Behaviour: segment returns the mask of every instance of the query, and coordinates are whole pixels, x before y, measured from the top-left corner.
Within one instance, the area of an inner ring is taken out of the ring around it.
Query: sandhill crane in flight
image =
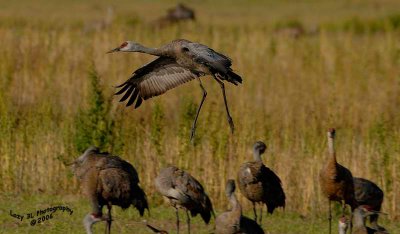
[[[206,91],[202,84],[200,77],[206,75],[211,75],[220,86],[222,91],[228,121],[232,134],[234,130],[234,124],[228,106],[225,91],[224,80],[236,85],[242,82],[242,78],[231,70],[232,62],[230,58],[209,48],[208,46],[182,39],[178,39],[159,48],[149,48],[132,41],[127,41],[123,43],[118,47],[112,50],[107,53],[120,52],[138,52],[158,56],[158,58],[138,69],[134,72],[130,79],[118,86],[119,90],[116,95],[124,94],[120,101],[123,102],[129,98],[126,106],[131,106],[136,100],[135,109],[141,105],[142,101],[162,94],[169,90],[189,81],[197,79],[203,92],[203,96],[197,111],[195,119],[192,126],[190,139],[192,140],[195,133],[197,119],[204,101],[207,95]]]
[[[189,211],[192,217],[200,214],[205,223],[208,224],[212,215],[214,215],[213,207],[209,198],[205,192],[202,185],[192,176],[188,173],[174,166],[163,168],[155,180],[155,184],[157,191],[161,193],[170,203],[176,209],[176,219],[177,233],[179,233],[179,217],[178,208],[182,208],[186,211],[188,228],[190,234],[190,222]]]
[[[127,208],[131,205],[135,206],[141,216],[148,207],[146,196],[144,192],[139,186],[139,178],[135,169],[131,164],[117,156],[113,156],[107,153],[101,153],[97,147],[91,146],[79,158],[74,161],[73,166],[74,173],[82,182],[82,188],[85,194],[90,200],[92,207],[92,212],[86,215],[83,222],[87,233],[91,234],[93,224],[102,221],[107,221],[107,226],[106,233],[110,233],[111,225],[111,209],[113,205],[119,206],[123,209]],[[102,213],[102,208],[105,204],[108,209],[108,214],[105,218]]]

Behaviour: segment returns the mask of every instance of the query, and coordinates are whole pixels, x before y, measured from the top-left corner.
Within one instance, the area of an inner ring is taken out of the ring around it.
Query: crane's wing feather
[[[197,62],[204,64],[218,72],[225,74],[232,69],[228,68],[232,65],[232,62],[230,58],[222,54],[215,51],[207,46],[197,43],[188,43],[187,46],[188,48],[188,52],[193,59]]]
[[[262,172],[261,168],[264,166],[262,162],[246,162],[248,163],[244,163],[240,168],[239,172],[239,181],[244,184],[248,184],[257,183],[261,181],[262,179]]]
[[[196,43],[188,43],[184,46],[187,46],[186,53],[197,63],[203,64],[208,67],[213,74],[217,75],[217,77],[223,80],[227,80],[227,81],[236,85],[242,83],[242,79],[240,75],[236,74],[231,68],[232,62],[230,58],[222,54],[217,52],[210,48],[204,45]]]
[[[262,169],[261,167],[262,181],[264,193],[266,195],[265,199],[266,205],[267,203],[268,213],[272,214],[275,208],[278,207],[285,207],[285,204],[286,196],[284,192],[280,178],[271,170],[267,167],[263,165]]]
[[[131,105],[136,101],[135,108],[139,107],[144,99],[145,100],[162,94],[169,90],[194,79],[198,77],[198,75],[176,63],[175,59],[164,57],[160,57],[138,69],[134,72],[132,77],[122,84],[116,87],[121,89],[115,94],[117,95],[124,94],[120,101],[124,101],[128,99],[127,106]]]

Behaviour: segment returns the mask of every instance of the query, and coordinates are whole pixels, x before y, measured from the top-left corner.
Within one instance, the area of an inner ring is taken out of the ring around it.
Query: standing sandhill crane
[[[346,216],[342,216],[339,220],[338,231],[339,229],[339,234],[346,234],[347,232],[348,226],[350,221]]]
[[[261,156],[266,150],[266,146],[263,142],[259,141],[253,145],[254,160],[243,164],[240,168],[238,174],[238,181],[240,190],[243,195],[253,203],[253,210],[256,223],[257,221],[256,203],[264,203],[267,207],[268,213],[272,214],[275,208],[280,207],[285,207],[285,194],[282,187],[281,181],[275,173],[263,164]],[[260,213],[260,224],[262,221],[262,210],[263,206],[261,206]]]
[[[212,215],[215,216],[211,202],[208,196],[205,192],[201,184],[192,176],[188,173],[174,166],[170,166],[161,170],[160,173],[155,180],[156,189],[165,197],[176,210],[176,221],[177,231],[179,234],[179,216],[178,209],[181,208],[185,210],[187,217],[188,232],[190,233],[190,223],[189,210],[192,217],[200,214],[205,223],[208,224]]]
[[[169,90],[189,81],[197,79],[203,92],[203,96],[197,111],[196,116],[191,131],[191,140],[195,133],[197,119],[199,114],[207,93],[201,82],[200,77],[206,75],[211,75],[219,84],[222,91],[228,122],[233,134],[234,128],[234,124],[230,114],[225,93],[224,80],[236,85],[242,83],[242,79],[239,75],[235,74],[231,68],[232,63],[230,58],[213,50],[207,46],[182,39],[178,39],[159,48],[148,48],[138,43],[130,41],[126,41],[116,48],[107,53],[118,52],[139,52],[158,56],[158,58],[138,69],[133,73],[132,77],[122,84],[116,87],[121,88],[115,95],[124,94],[120,101],[123,102],[129,98],[126,106],[131,106],[136,100],[135,109],[141,105],[142,101],[162,94]]]
[[[325,165],[320,172],[320,184],[324,195],[328,198],[329,202],[329,233],[331,233],[331,221],[332,217],[331,212],[331,201],[337,201],[342,202],[342,212],[344,216],[345,205],[347,204],[350,205],[352,212],[357,206],[357,202],[355,198],[354,190],[354,186],[352,174],[348,169],[337,163],[335,150],[334,147],[335,129],[329,129],[327,134],[328,140],[329,157]],[[351,223],[350,225],[350,231],[351,229]]]
[[[383,192],[376,184],[369,180],[362,178],[354,177],[353,180],[354,181],[355,197],[359,205],[361,205],[365,208],[370,211],[380,211],[381,209],[384,196]],[[386,229],[378,224],[378,217],[379,217],[378,213],[374,213],[369,216],[371,226],[375,229],[381,231],[386,231]]]
[[[242,210],[241,206],[236,197],[234,193],[235,191],[235,184],[234,180],[228,180],[225,191],[228,199],[232,208],[232,209],[221,214],[217,216],[215,221],[216,229],[216,234],[236,234],[234,233],[262,234],[264,233],[263,229],[254,221],[242,215]]]
[[[144,191],[138,185],[139,181],[138,174],[132,165],[117,156],[113,156],[107,153],[101,153],[98,148],[91,146],[79,158],[74,161],[73,165],[74,173],[82,182],[82,187],[86,196],[89,198],[92,206],[92,213],[87,214],[84,219],[84,225],[87,233],[92,233],[92,225],[97,222],[107,220],[107,227],[106,232],[110,233],[111,225],[111,209],[113,204],[119,206],[123,209],[127,209],[130,205],[134,205],[142,217],[146,208],[148,210],[148,205]],[[108,217],[102,216],[102,208],[105,204],[108,209]]]

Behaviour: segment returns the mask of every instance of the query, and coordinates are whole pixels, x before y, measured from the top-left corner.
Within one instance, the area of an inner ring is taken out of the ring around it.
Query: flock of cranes
[[[285,207],[286,197],[279,177],[261,161],[261,155],[266,149],[265,143],[259,141],[254,144],[254,160],[242,164],[237,173],[237,180],[241,193],[253,204],[254,220],[242,215],[242,208],[235,194],[235,181],[231,179],[227,181],[225,193],[232,208],[216,216],[210,199],[201,183],[189,173],[174,166],[169,166],[162,169],[154,180],[155,188],[176,211],[176,229],[179,234],[179,208],[186,212],[188,232],[190,234],[190,216],[194,217],[199,214],[205,223],[209,223],[212,217],[215,219],[215,234],[245,233],[252,234],[264,233],[262,226],[262,206],[266,205],[268,213],[272,213],[276,207]],[[95,147],[89,147],[73,164],[74,173],[82,182],[82,187],[92,206],[92,212],[86,215],[83,222],[88,234],[92,233],[92,225],[97,222],[107,221],[106,233],[110,233],[111,225],[111,207],[115,205],[125,209],[132,205],[138,210],[141,217],[149,209],[146,195],[139,185],[139,180],[137,172],[131,164],[118,157],[105,152],[101,152]],[[328,134],[329,158],[326,165],[321,171],[321,188],[329,200],[343,202],[343,213],[339,221],[339,234],[347,232],[348,228],[355,230],[350,233],[365,234],[374,233],[378,234],[389,233],[377,223],[378,217],[383,200],[383,192],[374,182],[361,178],[346,178],[352,174],[349,170],[337,163],[333,143],[335,133],[334,129],[329,129]],[[352,217],[348,218],[344,213],[345,204],[349,204],[352,209],[352,214],[354,218],[354,225],[352,225]],[[164,230],[160,230],[148,224],[149,229],[157,233],[169,233]],[[262,203],[258,218],[256,210],[256,203]],[[101,214],[103,206],[107,206],[109,212],[105,215]],[[366,227],[366,220],[369,216],[371,227]],[[329,222],[331,222],[331,216],[329,212]],[[332,227],[329,223],[329,233]],[[351,194],[346,194],[349,190]]]
[[[201,183],[189,173],[174,166],[170,166],[162,169],[154,180],[155,188],[176,211],[176,229],[179,234],[179,209],[184,210],[186,214],[188,233],[190,233],[190,218],[199,215],[207,225],[213,216],[215,220],[215,233],[219,234],[242,233],[265,233],[261,227],[263,208],[264,204],[271,215],[277,207],[285,208],[286,198],[280,178],[270,169],[264,165],[261,156],[267,149],[265,143],[258,141],[253,145],[254,160],[242,164],[237,173],[237,182],[241,193],[253,204],[254,220],[243,216],[241,206],[235,195],[235,180],[228,179],[226,186],[226,196],[232,208],[216,216],[210,199]],[[180,39],[158,48],[149,48],[135,42],[127,41],[109,52],[137,52],[150,54],[159,57],[151,62],[136,70],[128,80],[119,86],[116,95],[122,95],[121,102],[128,100],[126,105],[129,106],[135,103],[135,108],[139,108],[143,101],[163,93],[191,80],[197,80],[203,92],[203,96],[194,119],[190,138],[194,136],[198,117],[207,93],[199,77],[209,74],[220,85],[225,105],[228,122],[233,134],[234,128],[233,121],[229,111],[225,91],[224,81],[237,85],[242,82],[242,78],[231,69],[232,62],[230,58],[204,45]],[[139,185],[139,176],[132,165],[119,157],[100,151],[95,147],[89,147],[84,154],[74,161],[73,166],[75,175],[82,181],[82,187],[92,206],[92,211],[86,215],[83,222],[87,233],[92,233],[92,227],[94,223],[103,221],[107,223],[106,233],[110,233],[112,220],[111,211],[113,205],[126,209],[132,205],[138,210],[141,217],[149,207],[146,195]],[[348,169],[337,162],[334,144],[335,134],[335,129],[329,129],[327,134],[329,154],[325,164],[320,173],[320,183],[323,193],[329,201],[329,233],[331,233],[331,201],[341,202],[343,209],[342,216],[339,220],[339,233],[346,233],[348,228],[354,229],[354,233],[387,233],[385,229],[377,224],[378,216],[383,200],[383,192],[377,185],[370,181],[362,178],[355,178]],[[345,217],[345,207],[347,203],[351,208],[351,218]],[[157,233],[168,233],[148,224],[149,229]],[[367,217],[370,217],[371,228],[365,225]],[[107,206],[107,214],[102,213],[103,206]],[[258,214],[256,204],[261,204]],[[354,226],[352,224],[354,214]]]
[[[266,146],[263,142],[259,141],[254,144],[254,160],[242,164],[238,171],[237,179],[242,195],[253,203],[254,220],[242,215],[242,207],[236,197],[235,192],[235,181],[231,179],[227,181],[225,193],[231,209],[216,216],[210,199],[201,183],[189,173],[174,166],[170,166],[162,169],[154,180],[155,188],[176,211],[176,229],[179,234],[179,207],[186,212],[188,232],[190,234],[190,216],[194,217],[199,214],[205,223],[209,223],[212,217],[215,219],[215,233],[219,234],[242,233],[264,233],[262,226],[262,206],[266,205],[268,213],[272,213],[276,207],[285,207],[286,198],[280,179],[274,172],[263,164],[261,160],[261,154],[265,152]],[[92,233],[92,225],[101,221],[107,221],[106,233],[110,233],[111,225],[111,207],[115,205],[125,209],[132,205],[138,210],[141,217],[149,208],[146,195],[140,187],[138,174],[132,165],[119,157],[105,152],[101,152],[95,147],[89,147],[73,164],[75,175],[81,180],[83,191],[89,200],[92,207],[91,213],[87,214],[83,221],[87,233]],[[349,181],[345,181],[346,176],[352,173],[336,162],[335,153],[333,146],[334,132],[331,128],[328,132],[329,146],[329,159],[326,165],[321,171],[321,186],[329,201],[343,201],[343,214],[339,221],[339,234],[347,233],[348,228],[355,230],[350,233],[366,234],[373,233],[380,234],[388,232],[377,223],[383,200],[383,192],[376,184],[368,180],[356,177]],[[354,219],[354,228],[350,218],[346,217],[344,213],[345,203],[350,205]],[[169,233],[166,231],[160,230],[148,224],[146,225],[156,233]],[[258,219],[255,203],[262,203]],[[103,216],[102,207],[107,205],[108,213]],[[366,220],[369,216],[371,227],[366,227]],[[346,186],[350,187],[351,195],[346,194]],[[330,179],[322,180],[327,175]],[[329,222],[331,222],[331,214],[329,214]]]
[[[118,157],[105,152],[100,152],[98,148],[91,146],[73,163],[74,174],[81,180],[83,190],[92,205],[92,212],[86,215],[83,222],[87,233],[92,233],[92,227],[96,222],[107,221],[106,233],[110,233],[112,219],[111,214],[111,207],[115,205],[125,209],[132,205],[137,209],[142,217],[148,206],[147,197],[139,185],[139,180],[137,172],[131,164]],[[161,170],[154,181],[155,188],[169,203],[176,211],[176,229],[179,234],[179,208],[184,210],[187,218],[188,233],[190,233],[190,216],[194,217],[199,214],[207,225],[214,216],[216,225],[215,233],[225,234],[234,233],[265,233],[261,227],[262,207],[259,221],[254,207],[254,220],[242,215],[242,208],[235,195],[235,180],[228,180],[226,187],[226,195],[232,209],[216,216],[211,201],[201,183],[189,173],[174,166],[169,166]],[[271,170],[262,163],[260,156],[265,150],[267,146],[262,142],[257,142],[254,146],[254,154],[255,160],[243,164],[238,172],[237,179],[243,195],[253,202],[253,207],[258,202],[266,205],[268,212],[272,214],[275,208],[285,205],[285,195],[279,177]],[[159,233],[167,232],[146,224],[150,229]],[[101,214],[103,206],[107,206],[108,211],[106,215]]]

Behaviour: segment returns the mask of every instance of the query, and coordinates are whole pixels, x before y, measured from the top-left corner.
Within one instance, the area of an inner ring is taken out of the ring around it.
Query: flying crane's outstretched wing
[[[123,102],[129,98],[126,106],[132,105],[137,100],[135,107],[136,109],[141,105],[142,101],[162,94],[169,90],[194,79],[200,76],[181,66],[173,59],[165,57],[160,57],[138,69],[134,72],[132,77],[122,84],[116,87],[121,89],[115,94],[118,95],[124,94],[120,101]]]

